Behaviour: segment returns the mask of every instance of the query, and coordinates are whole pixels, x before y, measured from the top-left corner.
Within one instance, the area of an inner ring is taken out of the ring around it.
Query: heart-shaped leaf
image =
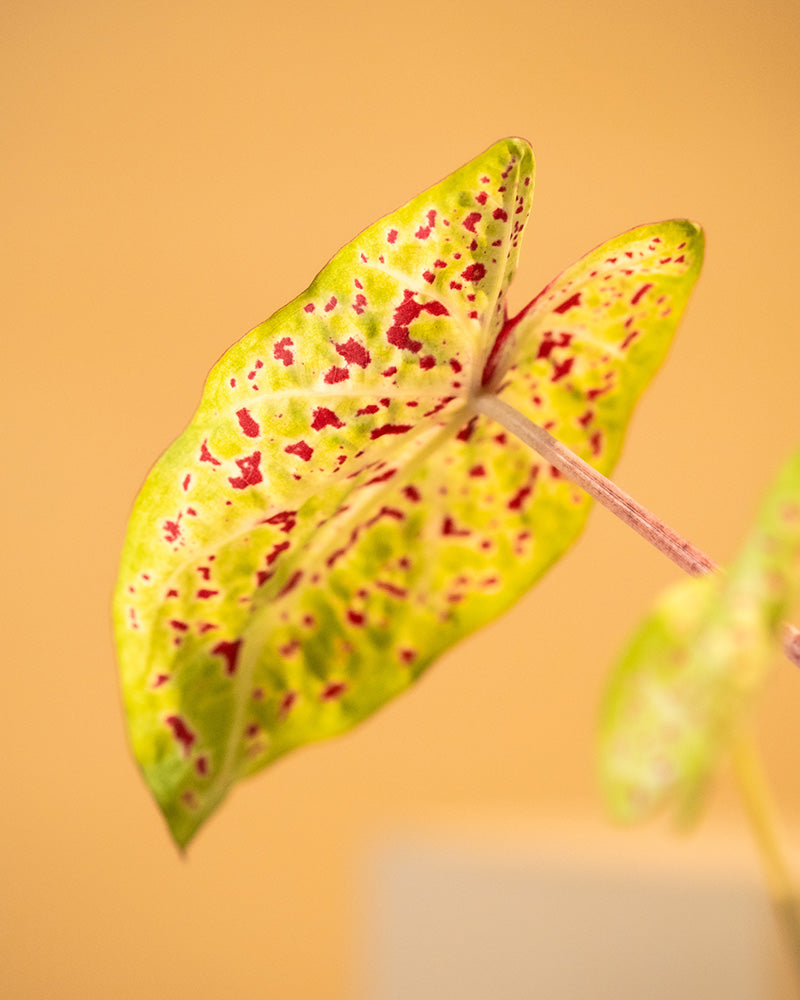
[[[185,844],[238,778],[257,770],[295,746],[342,732],[410,685],[440,652],[508,607],[566,550],[582,529],[590,502],[543,461],[471,407],[480,392],[498,392],[605,473],[613,466],[634,401],[663,358],[702,261],[702,234],[691,222],[670,222],[636,229],[590,254],[548,286],[517,318],[507,320],[505,301],[532,195],[533,159],[527,142],[504,140],[358,237],[329,263],[305,292],[230,349],[211,373],[195,419],[150,472],[131,519],[115,601],[115,625],[133,750],[179,844]]]
[[[671,801],[682,824],[695,819],[713,770],[746,717],[762,685],[777,643],[780,624],[800,591],[800,451],[785,466],[766,499],[755,526],[738,557],[726,574],[687,580],[668,591],[637,632],[614,670],[602,711],[601,740],[601,781],[612,814],[621,821],[638,821]]]

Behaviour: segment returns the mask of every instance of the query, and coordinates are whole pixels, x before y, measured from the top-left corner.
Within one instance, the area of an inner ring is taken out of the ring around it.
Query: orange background
[[[794,0],[490,4],[486,0],[269,4],[246,1],[9,3],[0,15],[2,338],[3,611],[0,985],[14,998],[282,997],[342,999],[354,990],[358,880],[365,848],[384,831],[446,812],[551,817],[578,812],[601,824],[592,757],[597,700],[605,671],[651,598],[680,573],[600,510],[579,545],[513,611],[445,656],[419,687],[351,735],[296,755],[238,789],[193,845],[187,863],[179,860],[127,753],[109,626],[109,602],[129,507],[152,461],[190,418],[207,370],[230,343],[301,290],[336,249],[367,225],[509,133],[530,138],[538,160],[537,193],[510,305],[519,309],[555,273],[598,243],[642,222],[687,215],[707,228],[707,264],[669,361],[638,409],[616,477],[621,484],[720,561],[731,556],[765,485],[799,437],[796,225],[800,210],[800,10]],[[800,676],[782,661],[760,711],[766,759],[794,839],[800,824]],[[741,821],[727,784],[712,805],[710,824]]]

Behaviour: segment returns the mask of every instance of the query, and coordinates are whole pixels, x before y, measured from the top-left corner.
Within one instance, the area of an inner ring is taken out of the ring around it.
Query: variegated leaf
[[[234,782],[298,745],[346,730],[412,683],[440,652],[506,608],[564,552],[582,529],[590,503],[524,446],[470,408],[478,392],[497,391],[607,473],[619,452],[623,428],[638,394],[660,363],[700,266],[703,240],[697,227],[682,221],[641,228],[609,244],[554,282],[518,318],[506,320],[505,301],[532,192],[533,158],[524,140],[505,140],[361,235],[338,254],[305,292],[233,347],[212,371],[194,421],[155,466],[133,510],[115,602],[116,630],[131,737],[137,758],[178,842],[185,844]]]
[[[601,780],[613,816],[622,821],[640,820],[671,801],[683,824],[696,817],[713,770],[750,709],[761,688],[777,644],[780,625],[800,591],[800,451],[783,469],[767,498],[754,529],[728,573],[688,580],[667,591],[633,638],[615,669],[603,706],[601,733]]]

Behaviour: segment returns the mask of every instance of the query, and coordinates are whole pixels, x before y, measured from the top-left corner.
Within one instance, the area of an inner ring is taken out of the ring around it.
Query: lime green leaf
[[[672,800],[679,819],[686,824],[696,816],[713,770],[748,713],[764,681],[777,642],[780,625],[800,591],[800,451],[785,466],[766,499],[755,527],[728,573],[685,581],[667,592],[633,638],[614,671],[603,706],[601,728],[601,782],[612,814],[621,821],[641,820]]]
[[[551,468],[470,406],[480,392],[498,391],[532,419],[543,423],[605,473],[611,469],[636,397],[661,362],[700,265],[703,239],[695,226],[679,221],[644,227],[611,242],[551,284],[519,317],[507,320],[505,300],[532,194],[533,157],[525,141],[510,139],[496,145],[408,205],[369,228],[335,256],[304,293],[232,347],[211,373],[195,419],[152,470],[133,510],[115,601],[115,625],[133,750],[178,842],[185,845],[234,782],[301,744],[346,730],[411,684],[439,653],[508,607],[567,549],[583,527],[590,502]]]

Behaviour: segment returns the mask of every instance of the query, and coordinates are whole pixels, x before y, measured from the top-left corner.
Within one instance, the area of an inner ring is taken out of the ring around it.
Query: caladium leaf
[[[235,781],[299,745],[346,730],[412,683],[439,653],[511,605],[572,543],[584,524],[590,502],[538,457],[471,407],[479,392],[498,392],[604,472],[611,470],[635,399],[662,360],[702,261],[702,234],[683,220],[639,228],[595,251],[555,280],[523,313],[509,321],[504,304],[532,194],[533,156],[526,142],[512,138],[499,143],[406,206],[370,227],[332,259],[306,291],[230,349],[209,375],[202,402],[190,425],[153,468],[132,513],[115,601],[115,626],[133,750],[178,843],[185,844]]]
[[[778,641],[780,625],[800,591],[800,451],[785,466],[766,499],[754,529],[728,573],[684,581],[667,592],[636,633],[613,672],[602,710],[600,771],[605,796],[614,817],[622,821],[641,820],[671,801],[680,822],[686,824],[697,816],[712,772],[747,716],[765,678]]]

